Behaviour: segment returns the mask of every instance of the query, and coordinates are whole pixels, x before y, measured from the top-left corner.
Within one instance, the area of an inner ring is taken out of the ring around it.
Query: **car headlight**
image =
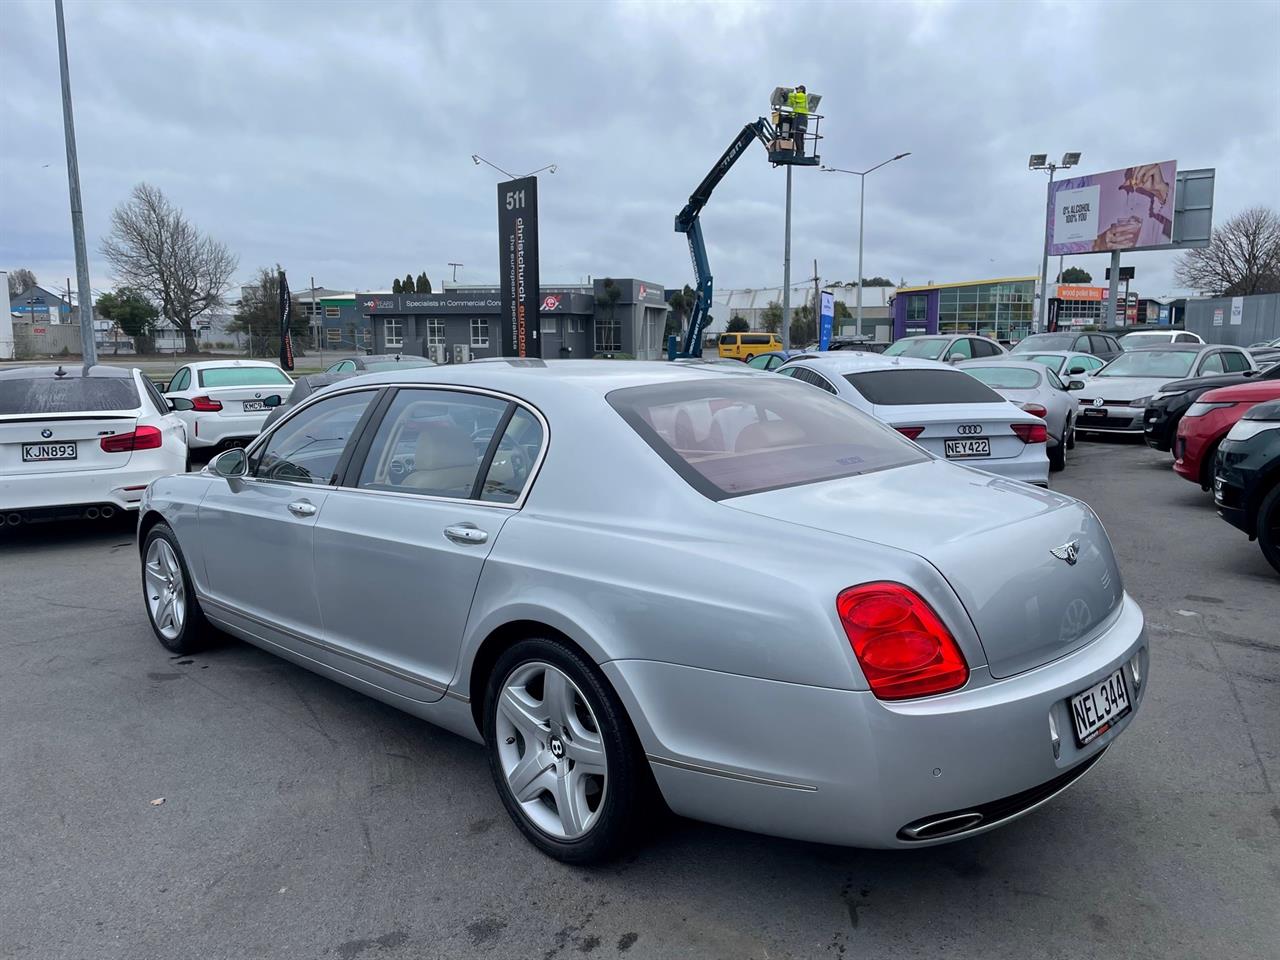
[[[1134,399],[1129,405],[1135,407],[1145,407],[1150,401],[1152,397],[1148,395]]]
[[[1158,400],[1182,395],[1186,393],[1186,390],[1161,390],[1152,395],[1151,400]]]
[[[1232,426],[1226,438],[1233,441],[1243,441],[1248,440],[1267,430],[1280,430],[1280,421],[1248,420],[1242,419]]]
[[[1237,402],[1205,402],[1197,401],[1189,407],[1184,416],[1190,418],[1202,416],[1214,410],[1237,406]]]

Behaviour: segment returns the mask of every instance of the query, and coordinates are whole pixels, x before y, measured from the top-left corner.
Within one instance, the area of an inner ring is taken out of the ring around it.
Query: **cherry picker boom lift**
[[[713,289],[713,281],[699,218],[713,191],[754,140],[758,139],[766,148],[770,162],[775,166],[784,165],[815,166],[821,161],[815,153],[805,154],[805,140],[812,140],[815,145],[819,137],[817,131],[818,115],[809,113],[804,120],[813,122],[812,131],[805,125],[794,124],[791,112],[781,105],[791,88],[776,88],[772,98],[775,108],[771,119],[762,117],[745,125],[709,172],[698,185],[675,219],[675,230],[687,236],[695,276],[696,296],[681,349],[677,352],[677,337],[673,335],[668,338],[668,355],[669,359],[701,357],[703,332],[709,323]],[[811,107],[816,107],[819,95],[809,95]]]

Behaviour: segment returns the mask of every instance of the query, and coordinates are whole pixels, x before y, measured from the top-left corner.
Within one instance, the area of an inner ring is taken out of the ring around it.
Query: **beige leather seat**
[[[764,421],[751,424],[742,429],[736,438],[735,452],[747,452],[787,446],[799,443],[804,439],[804,431],[794,424],[778,421]]]
[[[467,433],[456,427],[444,424],[428,424],[420,431],[415,450],[415,469],[407,475],[401,485],[428,493],[451,496],[467,496],[474,479],[478,463],[475,447]]]

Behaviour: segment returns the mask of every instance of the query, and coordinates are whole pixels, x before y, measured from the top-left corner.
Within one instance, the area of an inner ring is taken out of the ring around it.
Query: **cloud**
[[[496,173],[469,160],[474,152],[517,174],[554,162],[559,171],[540,180],[542,276],[547,284],[604,275],[637,276],[675,286],[692,279],[685,242],[671,229],[674,214],[742,125],[766,111],[771,87],[802,82],[823,95],[823,159],[859,170],[904,150],[913,154],[867,178],[865,272],[920,282],[1039,273],[1045,181],[1025,168],[1029,152],[1081,150],[1088,172],[1175,157],[1183,167],[1217,167],[1217,220],[1258,202],[1280,207],[1280,75],[1269,39],[1280,33],[1280,8],[1273,4],[863,3],[272,3],[164,4],[70,1],[66,14],[91,270],[96,289],[111,283],[97,248],[112,209],[139,180],[157,184],[201,227],[239,252],[243,277],[272,262],[329,287],[382,288],[407,271],[445,278],[448,261],[462,261],[461,282],[496,281]],[[27,266],[51,280],[73,275],[53,14],[49,3],[9,1],[0,42],[0,266]],[[760,287],[781,282],[784,177],[754,145],[719,188],[702,216],[718,287]],[[844,281],[856,273],[858,179],[803,168],[795,173],[793,272],[807,277],[815,257],[825,278]],[[1173,254],[1136,254],[1137,291],[1172,293]],[[1070,258],[1101,278],[1105,257]]]

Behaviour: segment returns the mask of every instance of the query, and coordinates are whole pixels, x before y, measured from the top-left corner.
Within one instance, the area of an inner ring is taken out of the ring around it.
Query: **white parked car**
[[[243,446],[259,434],[270,411],[267,398],[274,396],[287,397],[294,382],[276,363],[254,360],[216,360],[191,363],[179,369],[170,380],[165,395],[187,427],[188,444],[193,448]]]
[[[14,367],[0,371],[0,521],[11,526],[34,520],[111,517],[119,510],[136,510],[145,487],[156,478],[185,471],[189,459],[185,427],[153,385],[138,370],[104,366],[65,366]]]
[[[1202,337],[1197,334],[1183,330],[1166,329],[1164,330],[1138,330],[1127,333],[1120,337],[1118,341],[1123,350],[1131,350],[1137,347],[1151,346],[1165,344],[1201,344],[1205,342]]]
[[[1009,478],[1048,487],[1047,429],[1045,421],[1005,399],[981,381],[946,364],[935,361],[844,351],[793,358],[775,371],[821,388],[888,424],[936,456]]]
[[[884,350],[883,356],[898,356],[950,362],[971,359],[982,359],[1008,354],[1007,350],[1000,344],[993,340],[973,334],[917,335],[899,339]]]

